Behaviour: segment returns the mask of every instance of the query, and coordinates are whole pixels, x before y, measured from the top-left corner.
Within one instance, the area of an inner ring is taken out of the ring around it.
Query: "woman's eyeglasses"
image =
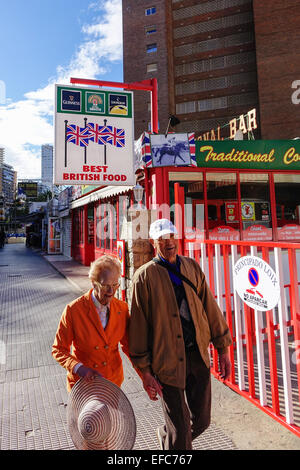
[[[114,290],[116,290],[120,285],[119,283],[111,284],[113,285],[107,284],[103,284],[95,281],[95,284],[100,288],[105,291]]]

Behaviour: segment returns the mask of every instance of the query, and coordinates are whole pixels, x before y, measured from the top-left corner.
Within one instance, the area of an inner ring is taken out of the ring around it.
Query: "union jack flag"
[[[107,142],[112,145],[118,147],[124,147],[125,145],[125,130],[114,127],[107,139]]]
[[[148,167],[152,167],[152,155],[151,151],[150,138],[148,133],[144,132],[142,140],[142,158],[145,166]]]
[[[71,124],[67,126],[66,133],[66,138],[67,142],[70,142],[76,145],[82,146],[83,147],[87,147],[89,142],[90,137],[87,128],[82,128],[74,124]]]
[[[189,148],[190,152],[191,162],[192,166],[197,166],[196,158],[195,153],[195,134],[193,133],[189,133],[188,136],[189,144]]]
[[[88,130],[90,138],[91,141],[99,144],[104,145],[108,143],[108,139],[111,134],[113,130],[112,126],[105,126],[99,125],[95,123],[88,123],[86,127]]]

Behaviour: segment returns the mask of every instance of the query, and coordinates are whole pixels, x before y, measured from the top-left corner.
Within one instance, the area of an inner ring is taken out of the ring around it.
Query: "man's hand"
[[[102,377],[102,374],[90,368],[86,367],[83,365],[79,367],[76,373],[81,377],[88,382],[89,382],[93,381],[96,376],[98,376]]]
[[[230,360],[229,355],[228,353],[222,353],[224,354],[219,354],[219,373],[220,377],[224,380],[227,380],[229,377],[231,373],[231,364]]]
[[[161,398],[162,396],[162,387],[152,374],[150,372],[146,372],[142,374],[143,386],[149,397],[152,401],[154,401],[158,400],[157,393]]]

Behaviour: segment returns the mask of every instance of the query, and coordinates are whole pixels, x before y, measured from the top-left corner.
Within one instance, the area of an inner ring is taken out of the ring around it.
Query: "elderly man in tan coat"
[[[168,219],[159,219],[150,226],[150,239],[156,251],[156,257],[138,269],[134,276],[130,323],[129,328],[129,348],[132,361],[142,374],[144,387],[150,399],[156,400],[158,394],[161,398],[166,424],[157,430],[160,447],[165,450],[192,450],[192,440],[200,435],[210,424],[211,398],[210,365],[208,346],[211,341],[219,353],[220,376],[225,380],[229,377],[231,369],[228,351],[228,347],[231,343],[231,336],[226,322],[207,284],[203,273],[195,260],[178,255],[178,245],[177,230]]]

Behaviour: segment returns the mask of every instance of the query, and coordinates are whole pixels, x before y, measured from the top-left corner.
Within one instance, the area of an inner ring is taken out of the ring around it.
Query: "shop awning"
[[[132,190],[134,186],[110,186],[98,190],[80,198],[70,203],[70,209],[74,209],[93,202],[99,200],[103,199],[120,194],[125,193],[130,190]]]

